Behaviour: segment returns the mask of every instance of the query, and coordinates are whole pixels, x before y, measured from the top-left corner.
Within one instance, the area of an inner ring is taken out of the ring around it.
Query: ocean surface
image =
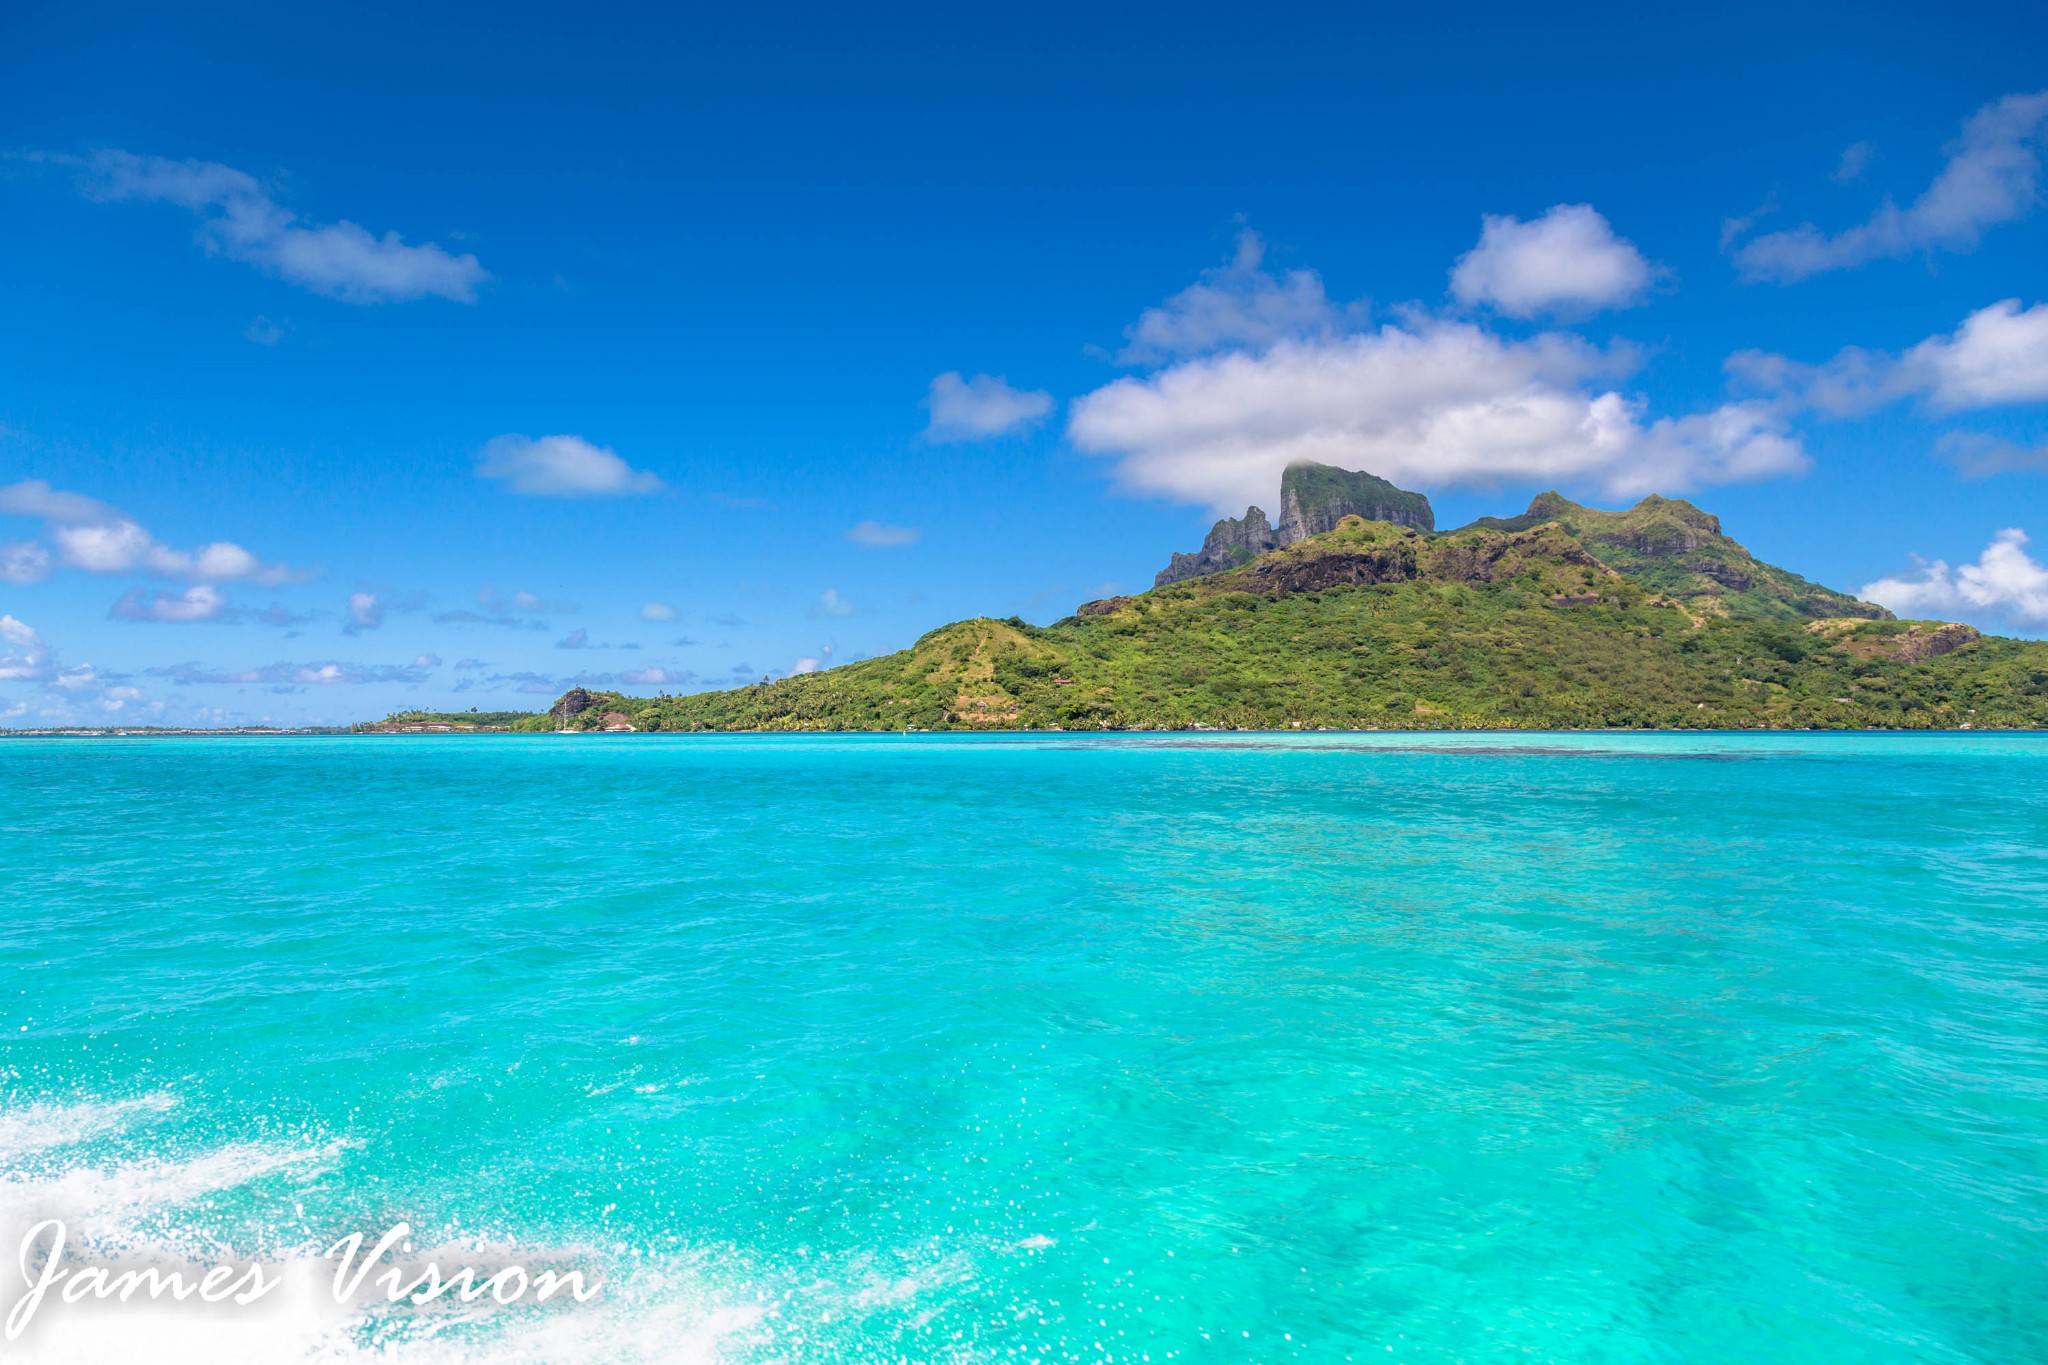
[[[16,1247],[36,1218],[60,1217],[81,1254],[198,1265],[233,1256],[277,1266],[286,1288],[251,1307],[48,1301],[0,1360],[976,1362],[1183,1361],[2012,1362],[2048,1360],[2048,736],[1299,736],[246,738],[0,741],[0,1311],[24,1292]],[[329,1244],[404,1219],[443,1258],[580,1266],[603,1284],[591,1301],[452,1309],[333,1302]]]

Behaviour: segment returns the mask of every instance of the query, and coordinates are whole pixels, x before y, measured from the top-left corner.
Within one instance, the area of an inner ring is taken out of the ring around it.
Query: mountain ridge
[[[1217,523],[1203,549],[1215,565],[1136,594],[1093,600],[1050,626],[980,617],[934,628],[906,651],[725,691],[646,698],[575,688],[513,729],[587,731],[1369,729],[2048,728],[2048,643],[1990,637],[1965,624],[1909,621],[1753,557],[1711,514],[1684,500],[1652,495],[1619,512],[1582,506],[1553,491],[1537,495],[1526,512],[1436,533],[1427,501],[1366,474],[1300,464],[1282,478],[1291,542],[1252,548],[1281,534],[1258,508]],[[1360,498],[1408,522],[1343,514],[1326,531],[1308,529]],[[409,712],[368,729],[419,729],[437,718]]]
[[[1784,619],[1850,616],[1881,620],[1893,618],[1891,611],[1813,582],[1793,572],[1759,560],[1722,530],[1720,519],[1685,500],[1650,494],[1628,509],[1613,512],[1582,506],[1554,490],[1536,495],[1526,512],[1511,518],[1482,517],[1457,530],[1519,531],[1548,522],[1559,523],[1605,564],[1717,615]]]
[[[1990,637],[1965,624],[1908,621],[1753,559],[1705,511],[1674,499],[1647,499],[1625,512],[1605,513],[1544,494],[1528,512],[1439,533],[1347,515],[1337,526],[1223,570],[1136,594],[1096,600],[1049,626],[979,617],[938,627],[897,653],[728,691],[646,698],[577,689],[518,729],[585,731],[1376,729],[2048,728],[2048,643]]]

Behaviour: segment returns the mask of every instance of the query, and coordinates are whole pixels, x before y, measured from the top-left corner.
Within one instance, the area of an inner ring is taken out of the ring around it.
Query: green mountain
[[[1796,574],[1755,559],[1741,544],[1722,533],[1719,518],[1685,501],[1650,495],[1626,511],[1610,512],[1581,506],[1553,491],[1538,495],[1524,514],[1511,518],[1481,518],[1462,530],[1487,529],[1512,533],[1554,521],[1580,540],[1587,550],[1604,564],[1703,611],[1718,615],[1786,619],[1836,617],[1891,618],[1885,609],[1818,585]]]
[[[1987,637],[1967,625],[1892,621],[1888,613],[1756,560],[1687,502],[1651,498],[1619,514],[1580,507],[1550,494],[1519,518],[1489,520],[1445,534],[1357,517],[1236,566],[1137,595],[1084,604],[1076,615],[1041,629],[1016,620],[968,619],[930,632],[908,650],[819,672],[722,692],[648,698],[575,691],[519,729],[764,730],[1320,728],[1984,728],[2048,726],[2048,644]]]

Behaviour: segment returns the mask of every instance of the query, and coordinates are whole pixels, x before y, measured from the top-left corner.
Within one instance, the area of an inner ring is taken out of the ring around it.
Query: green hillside
[[[1335,728],[1868,728],[2038,727],[2048,725],[2048,644],[1986,637],[1968,626],[1908,622],[1755,560],[1690,503],[1651,498],[1626,513],[1598,513],[1547,494],[1528,515],[1439,534],[1355,518],[1232,570],[1090,605],[1048,628],[981,618],[934,629],[909,650],[820,672],[723,692],[645,699],[610,693],[573,694],[528,727],[569,729],[748,730]]]
[[[1482,518],[1463,530],[1519,531],[1553,521],[1564,527],[1603,563],[1700,610],[1730,616],[1786,619],[1836,617],[1890,618],[1890,612],[1761,561],[1722,531],[1719,518],[1683,500],[1650,495],[1623,512],[1609,512],[1576,504],[1553,491],[1538,495],[1524,514],[1511,518]]]

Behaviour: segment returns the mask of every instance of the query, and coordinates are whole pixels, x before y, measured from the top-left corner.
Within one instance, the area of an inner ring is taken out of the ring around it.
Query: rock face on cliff
[[[599,704],[599,698],[581,687],[574,687],[562,695],[550,710],[549,714],[559,721],[568,720]]]
[[[1425,495],[1401,489],[1375,475],[1312,463],[1297,463],[1284,470],[1281,492],[1281,519],[1277,535],[1282,546],[1334,530],[1344,517],[1356,515],[1368,521],[1386,522],[1426,532],[1434,531],[1434,514]]]
[[[1282,475],[1280,524],[1276,531],[1261,508],[1249,507],[1243,517],[1216,521],[1198,552],[1173,554],[1167,567],[1155,575],[1155,588],[1233,569],[1273,550],[1334,529],[1347,515],[1429,531],[1434,529],[1434,515],[1425,495],[1404,490],[1373,475],[1307,462],[1290,465]]]
[[[1280,543],[1263,510],[1252,505],[1242,518],[1218,520],[1211,529],[1198,552],[1172,554],[1169,565],[1155,576],[1155,587],[1166,585],[1235,568],[1277,547]]]

